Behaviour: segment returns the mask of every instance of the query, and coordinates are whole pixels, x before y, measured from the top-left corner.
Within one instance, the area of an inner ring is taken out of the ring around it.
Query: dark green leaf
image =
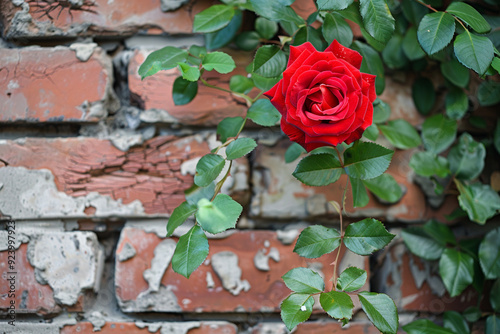
[[[319,225],[315,225],[308,227],[302,231],[297,240],[295,247],[293,251],[303,257],[308,258],[317,258],[333,251],[340,245],[340,234],[337,230]]]
[[[484,225],[487,220],[495,215],[500,209],[500,196],[488,185],[477,183],[466,185],[457,180],[456,181],[457,187],[460,193],[458,198],[460,206],[466,211],[470,219],[480,224]]]
[[[495,105],[500,102],[500,83],[493,81],[482,81],[477,92],[478,99],[481,106],[491,106]]]
[[[372,74],[377,76],[375,84],[377,94],[382,94],[385,88],[385,79],[384,66],[382,62],[381,58],[378,52],[368,45],[358,41],[353,42],[353,48],[359,52],[363,57],[363,58],[360,70],[362,72]],[[375,119],[376,110],[377,108],[375,106],[374,115]],[[389,110],[390,113],[390,107]]]
[[[500,237],[500,228],[496,228],[488,233],[483,240],[480,245],[478,254],[481,267],[487,279],[495,279],[500,278],[500,247],[499,243]]]
[[[348,225],[345,232],[344,241],[346,247],[356,254],[363,255],[368,255],[386,246],[395,236],[387,231],[381,222],[372,218],[366,218],[364,220]]]
[[[172,92],[172,97],[175,105],[184,105],[192,101],[196,97],[198,90],[198,83],[186,80],[179,76],[174,82]]]
[[[433,83],[429,79],[424,77],[419,77],[421,78],[416,79],[412,87],[412,93],[413,101],[418,111],[426,116],[433,108],[435,102],[436,96]]]
[[[271,104],[270,100],[266,99],[260,99],[255,102],[248,110],[247,117],[257,124],[264,126],[274,126],[280,120],[281,116],[277,109]]]
[[[253,73],[252,75],[252,79],[254,83],[257,88],[263,91],[266,91],[270,89],[279,81],[281,77],[277,77],[269,78]]]
[[[354,208],[359,207],[363,207],[367,205],[369,201],[368,193],[367,192],[365,187],[363,183],[360,179],[354,178],[350,178],[351,188],[352,186],[353,200],[353,206]]]
[[[478,11],[471,6],[465,3],[461,2],[453,2],[447,7],[446,12],[454,15],[459,18],[470,26],[474,30],[478,33],[487,33],[492,29],[488,23]]]
[[[403,37],[398,34],[394,34],[387,44],[382,53],[382,57],[385,63],[389,68],[394,69],[399,69],[404,67],[408,64],[408,60],[403,49]]]
[[[284,3],[279,1],[257,0],[250,0],[256,13],[260,16],[264,17],[273,21],[283,21],[290,22],[294,23],[298,25],[302,25],[305,23],[303,19],[295,13],[295,11]]]
[[[417,152],[412,156],[410,160],[409,165],[417,174],[423,176],[428,177],[436,175],[440,177],[446,177],[449,173],[448,162],[446,158],[439,156],[437,156],[433,153],[426,151],[422,152]]]
[[[325,46],[321,36],[321,31],[317,30],[310,26],[304,26],[298,30],[295,36],[293,44],[295,46],[301,45],[309,41],[317,50],[324,50]]]
[[[427,118],[422,125],[422,137],[425,148],[429,151],[438,154],[445,150],[455,141],[457,129],[457,121],[449,119],[438,113],[437,115]]]
[[[287,59],[283,51],[280,50],[280,48],[274,45],[266,45],[261,47],[257,51],[253,64],[253,72],[254,72],[267,78],[276,77],[282,74],[283,71],[286,66]]]
[[[216,71],[223,74],[233,71],[236,66],[234,61],[231,56],[225,53],[221,52],[213,52],[208,54],[203,58],[202,65],[207,71],[215,70]]]
[[[255,22],[255,29],[260,36],[264,39],[269,40],[271,39],[277,34],[278,30],[278,24],[263,17],[258,17]]]
[[[200,187],[195,184],[194,184],[188,189],[184,191],[185,197],[187,202],[191,205],[197,205],[198,201],[203,198],[207,199],[211,199],[214,195],[215,189],[215,185],[216,184],[212,183],[205,187]]]
[[[374,103],[374,107],[373,122],[374,123],[378,124],[387,122],[389,118],[391,113],[391,109],[389,105],[383,101],[379,99],[376,99]],[[379,94],[378,91],[377,94]]]
[[[196,219],[204,230],[213,234],[220,233],[230,228],[234,228],[239,217],[242,211],[242,206],[231,198],[231,197],[225,194],[218,194],[212,202],[202,198],[198,203],[198,211],[196,214]]]
[[[250,138],[239,138],[229,144],[226,149],[227,160],[232,160],[237,159],[244,156],[254,150],[257,145],[254,139]]]
[[[422,228],[435,240],[439,242],[443,245],[448,245],[446,244],[455,245],[457,244],[456,238],[450,228],[446,225],[435,220],[429,220]]]
[[[198,33],[208,33],[216,31],[221,29],[228,25],[235,14],[234,6],[218,5],[214,5],[203,11],[195,15],[193,26],[193,32]]]
[[[377,40],[383,43],[387,43],[392,36],[395,28],[395,21],[385,1],[386,0],[360,0],[360,13],[363,19],[364,27],[369,34]]]
[[[440,66],[441,72],[445,78],[455,85],[459,87],[466,88],[469,82],[470,78],[470,71],[454,58],[449,59],[449,60],[441,62]]]
[[[205,45],[209,50],[213,50],[218,49],[226,45],[233,40],[241,26],[242,22],[242,15],[241,11],[237,10],[234,15],[229,24],[220,30],[210,33],[205,33]]]
[[[419,26],[418,25],[423,17],[427,14],[429,10],[425,7],[415,1],[411,0],[403,0],[401,4],[401,6],[403,13],[407,20],[415,26]]]
[[[389,174],[383,174],[373,179],[367,180],[362,180],[363,183],[368,189],[371,192],[380,200],[387,203],[394,203],[398,202],[401,198],[403,194],[400,186],[395,180],[393,176]]]
[[[499,317],[495,315],[490,315],[486,320],[486,330],[485,334],[500,334],[500,317]]]
[[[456,87],[452,87],[448,92],[446,96],[446,102],[445,100],[446,108],[446,114],[450,119],[458,120],[462,119],[467,111],[469,106],[469,102],[467,96],[463,90]]]
[[[491,40],[486,37],[474,35],[468,31],[464,31],[455,38],[454,45],[454,51],[457,58],[464,66],[473,70],[481,75],[487,71],[494,57],[494,48]]]
[[[334,291],[329,292],[321,293],[320,298],[320,303],[324,311],[329,315],[334,318],[339,320],[344,319],[348,320],[352,318],[352,314],[354,306],[350,296],[344,292]]]
[[[415,26],[411,26],[407,31],[403,40],[403,45],[402,43],[403,50],[407,58],[413,61],[420,59],[425,57],[425,53],[418,42],[417,37],[417,30]]]
[[[198,225],[194,225],[187,233],[179,238],[172,260],[172,269],[177,273],[187,278],[204,262],[209,252],[209,247],[207,238],[204,232]]]
[[[490,303],[493,310],[498,313],[500,312],[500,279],[497,279],[493,285],[490,292]]]
[[[469,306],[463,313],[463,315],[466,320],[471,323],[473,323],[477,321],[481,318],[482,314],[481,310],[476,306]]]
[[[237,47],[245,51],[252,51],[256,49],[259,45],[260,43],[260,37],[258,33],[254,31],[245,31],[238,35],[235,41]]]
[[[403,329],[409,334],[456,334],[449,330],[439,326],[435,324],[431,321],[426,319],[420,319],[403,326]]]
[[[303,294],[293,293],[284,300],[281,305],[281,318],[285,325],[290,331],[296,326],[302,322],[306,321],[310,317],[314,303],[313,297],[308,294]]]
[[[455,30],[455,22],[452,16],[444,12],[436,12],[425,15],[420,22],[417,33],[420,44],[427,54],[431,55],[441,50],[449,44],[453,37]]]
[[[251,91],[254,86],[253,81],[250,79],[244,76],[240,75],[235,75],[231,77],[229,86],[231,91],[233,91],[239,93],[246,94]]]
[[[337,288],[342,291],[351,292],[358,290],[364,286],[366,282],[367,278],[367,271],[354,267],[349,267],[342,272],[339,277],[337,281]]]
[[[225,118],[218,124],[217,129],[217,133],[220,137],[220,141],[224,143],[225,142],[226,142],[228,138],[235,137],[239,132],[239,131],[244,123],[245,120],[241,117],[228,117],[226,118]]]
[[[460,138],[458,144],[451,149],[448,155],[448,159],[450,166],[450,170],[459,180],[471,180],[477,178],[484,168],[486,152],[485,148],[483,144],[474,140],[468,133],[463,133]]]
[[[384,294],[371,292],[360,292],[358,296],[363,309],[372,323],[384,334],[396,334],[399,326],[399,320],[397,310],[394,301],[388,296]]]
[[[418,256],[427,260],[436,260],[440,258],[442,253],[445,249],[445,245],[438,242],[433,238],[423,229],[419,227],[410,227],[402,230],[402,236],[405,243],[409,250],[414,254]]]
[[[291,290],[298,293],[314,294],[323,291],[325,287],[323,279],[319,274],[307,268],[294,268],[282,276],[282,278],[286,286]]]
[[[316,0],[318,10],[332,10],[339,11],[345,9],[352,3],[353,3],[353,0]]]
[[[185,62],[188,56],[187,51],[174,47],[168,46],[158,50],[157,50],[149,54],[146,59],[141,65],[138,70],[138,74],[141,76],[141,80],[156,73],[161,70],[166,70],[171,69],[176,67],[179,62]]]
[[[178,68],[181,73],[183,78],[186,80],[195,82],[199,79],[200,75],[200,70],[196,67],[189,66],[188,64],[184,63],[178,63]]]
[[[363,19],[360,13],[359,6],[358,2],[354,2],[349,5],[346,9],[339,12],[345,19],[352,21],[358,25],[363,36],[366,41],[375,49],[380,52],[384,49],[385,43],[379,41],[371,36],[365,28],[364,29]]]
[[[311,186],[324,186],[332,183],[338,180],[340,177],[342,170],[340,163],[335,157],[329,154],[314,154],[304,158],[300,161],[292,175],[305,184]]]
[[[447,311],[445,312],[444,313],[444,327],[451,330],[453,333],[458,334],[469,334],[470,330],[466,321],[459,312],[453,311]]]
[[[418,133],[412,125],[403,119],[398,119],[396,120],[389,121],[387,125],[379,125],[379,128],[383,135],[388,139],[391,144],[400,149],[407,149],[416,147],[420,145],[421,141],[420,137]]]
[[[192,215],[198,210],[196,204],[191,204],[186,201],[175,208],[172,213],[168,221],[167,226],[167,236],[171,236],[175,229],[181,225]]]
[[[219,155],[215,154],[207,154],[200,159],[197,164],[196,169],[196,174],[194,178],[195,184],[201,187],[205,187],[209,185],[213,181],[216,179],[222,170],[225,164],[225,159]]]
[[[365,142],[359,142],[344,152],[344,165],[346,173],[351,177],[363,179],[363,180],[375,178],[385,172],[389,166],[392,157],[394,153],[393,151],[373,143]]]
[[[327,43],[330,44],[335,40],[344,46],[349,47],[352,43],[353,37],[353,33],[349,25],[339,14],[335,13],[326,14],[322,28],[322,33]]]
[[[447,248],[443,253],[439,262],[439,272],[445,286],[451,297],[458,296],[467,287],[472,283],[474,270],[473,267],[474,259],[465,253],[449,248]]]
[[[300,144],[293,142],[288,148],[285,153],[285,161],[286,163],[290,163],[294,161],[300,157],[300,155],[307,152]]]

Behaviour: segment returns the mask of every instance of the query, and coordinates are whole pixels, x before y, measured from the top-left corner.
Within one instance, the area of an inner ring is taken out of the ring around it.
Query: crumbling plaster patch
[[[234,295],[239,295],[241,291],[248,292],[250,288],[250,283],[246,280],[241,280],[242,271],[238,264],[239,260],[238,256],[234,253],[229,251],[224,251],[212,255],[211,260],[211,264],[213,269],[219,278],[222,282],[222,287]]]

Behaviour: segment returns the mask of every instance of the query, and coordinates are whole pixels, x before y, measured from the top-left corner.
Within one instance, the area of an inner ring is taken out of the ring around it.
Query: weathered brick
[[[250,214],[255,217],[278,218],[309,218],[334,213],[334,209],[327,202],[334,200],[341,203],[343,191],[348,178],[344,175],[335,183],[327,186],[319,187],[305,186],[292,176],[294,170],[300,159],[292,163],[286,164],[284,160],[284,153],[290,144],[289,140],[282,140],[272,147],[260,145],[256,150],[252,179],[254,195],[252,198]],[[405,193],[400,202],[390,205],[380,203],[370,194],[370,202],[365,208],[352,208],[352,195],[350,185],[347,194],[346,207],[349,217],[369,216],[374,217],[383,217],[388,221],[420,221],[431,218],[438,218],[442,219],[445,214],[450,214],[457,206],[456,197],[450,196],[446,197],[444,204],[438,209],[433,209],[427,203],[424,195],[419,186],[412,182],[414,174],[409,165],[410,158],[414,150],[396,150],[388,171],[403,188]]]
[[[107,116],[109,109],[116,110],[116,104],[112,90],[113,76],[111,62],[103,50],[99,48],[94,49],[91,57],[86,61],[79,60],[75,55],[75,51],[65,47],[49,48],[30,47],[19,49],[10,49],[0,48],[0,59],[2,59],[2,68],[0,72],[0,122],[95,122]]]
[[[105,334],[120,333],[141,334],[158,333],[156,334],[167,333],[204,334],[237,334],[237,327],[233,324],[220,321],[205,321],[199,322],[195,321],[179,322],[150,322],[146,323],[142,322],[116,322],[110,321],[100,328],[99,333]],[[94,326],[89,322],[81,322],[77,324],[65,326],[61,329],[60,334],[90,333],[94,331]]]
[[[129,63],[129,88],[136,102],[146,111],[141,114],[141,120],[145,122],[176,122],[188,125],[213,126],[226,117],[245,116],[247,108],[244,101],[235,97],[228,93],[215,89],[207,87],[200,83],[197,96],[188,104],[181,106],[174,105],[172,98],[172,88],[174,81],[179,75],[177,69],[159,72],[142,80],[137,72],[139,67],[150,52],[138,49]],[[211,84],[228,89],[230,77],[237,74],[246,75],[245,67],[252,61],[252,53],[239,51],[230,51],[238,67],[229,74],[218,74],[214,71],[207,72],[202,76]]]
[[[37,13],[36,0],[25,0],[21,6],[15,7],[11,1],[4,1],[1,10],[4,26],[4,33],[7,38],[30,38],[54,36],[69,38],[79,36],[126,36],[145,31],[151,34],[167,33],[172,34],[182,34],[191,33],[194,15],[212,4],[212,0],[159,1],[151,0],[117,0],[113,1],[103,0],[84,1],[87,3],[96,3],[91,7],[81,7],[90,9],[95,12],[74,9],[70,11],[66,8],[59,13],[60,8],[51,12],[52,20],[42,12]]]
[[[122,230],[121,238],[117,247],[117,258],[125,259],[116,261],[115,281],[116,291],[121,309],[126,312],[235,312],[277,312],[281,301],[291,292],[284,284],[280,277],[293,267],[309,267],[318,270],[325,279],[327,289],[331,289],[332,262],[336,253],[330,254],[317,259],[305,259],[292,252],[294,245],[293,238],[285,244],[278,238],[278,233],[271,231],[234,231],[226,238],[210,240],[210,253],[207,261],[203,264],[187,279],[174,272],[169,264],[178,238],[169,238],[163,239],[153,233],[149,233],[139,228],[127,227]],[[342,249],[339,272],[349,265],[368,268],[368,260]],[[368,288],[367,282],[364,289]]]
[[[296,334],[307,334],[311,333],[318,334],[330,334],[334,333],[351,334],[374,334],[381,333],[370,323],[357,323],[353,321],[347,326],[344,329],[339,322],[333,321],[313,321],[307,322],[298,325],[293,333]],[[279,334],[288,332],[284,324],[280,323],[261,323],[253,328],[252,334],[269,334],[273,333]]]

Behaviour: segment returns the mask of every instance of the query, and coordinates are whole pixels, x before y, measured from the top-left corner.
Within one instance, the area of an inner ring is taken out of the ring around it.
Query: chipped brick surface
[[[20,49],[10,49],[0,48],[0,57],[2,64],[0,71],[0,122],[95,122],[107,116],[107,110],[111,101],[110,93],[113,77],[110,60],[102,49],[96,48],[90,58],[84,62],[76,58],[75,51],[65,48],[50,48],[31,47]]]
[[[226,238],[210,240],[210,253],[207,261],[194,271],[189,280],[174,272],[171,267],[159,269],[159,264],[154,261],[156,248],[177,239],[163,239],[152,233],[137,228],[127,227],[123,229],[117,249],[119,255],[127,243],[136,250],[136,255],[128,260],[116,262],[115,283],[117,296],[122,310],[126,312],[139,312],[147,310],[157,312],[278,312],[281,301],[291,292],[283,283],[281,276],[293,267],[309,267],[317,269],[324,275],[327,289],[331,289],[332,261],[334,253],[315,259],[305,259],[292,252],[295,243],[286,245],[279,241],[276,232],[268,231],[235,231]],[[367,260],[353,254],[342,252],[342,259],[338,269],[353,265],[369,268]],[[276,257],[268,259],[269,270],[258,270],[254,262],[259,253],[268,255],[272,252],[279,255],[277,262]],[[161,286],[152,286],[150,277],[153,271],[161,280]],[[157,252],[163,261],[167,261],[173,250],[173,245],[170,251]]]
[[[352,322],[347,326],[344,329],[339,322],[329,321],[310,321],[298,325],[293,332],[295,334],[307,334],[311,333],[318,334],[336,334],[334,333],[343,334],[374,334],[381,333],[370,323],[360,323]],[[287,333],[285,325],[281,323],[263,323],[253,328],[251,334]]]
[[[237,329],[235,325],[225,322],[188,322],[150,322],[146,323],[140,322],[115,322],[109,321],[99,331],[99,333],[106,334],[122,333],[139,334],[145,334],[154,333],[158,334],[165,333],[202,334],[237,334]],[[65,326],[61,329],[60,334],[66,334],[89,333],[93,332],[94,326],[88,322],[82,322],[75,325],[71,325]]]
[[[179,75],[177,69],[159,72],[153,76],[147,77],[142,81],[137,71],[147,55],[148,51],[137,51],[129,63],[129,88],[135,100],[145,111],[140,118],[145,122],[168,122],[180,123],[188,125],[213,126],[226,117],[244,116],[246,112],[246,106],[241,99],[236,98],[230,94],[219,90],[207,87],[200,83],[197,96],[188,104],[181,106],[174,105],[172,98],[172,88],[174,81]],[[218,74],[214,71],[206,72],[203,76],[209,84],[228,89],[230,77],[237,74],[246,75],[245,66],[251,62],[253,54],[246,52],[224,50],[231,53],[238,68],[229,74]]]
[[[347,179],[344,174],[336,183],[322,187],[313,187],[305,186],[292,176],[294,170],[300,159],[292,163],[287,164],[284,160],[284,153],[290,144],[288,140],[282,140],[272,147],[268,147],[261,145],[256,149],[255,165],[252,177],[254,188],[250,212],[251,216],[269,218],[273,217],[288,218],[308,218],[333,213],[334,209],[327,203],[332,200],[340,202]],[[352,196],[350,188],[347,194],[346,207],[349,217],[367,216],[376,217],[382,217],[389,222],[399,220],[408,222],[419,221],[431,218],[438,218],[442,219],[445,214],[450,214],[457,206],[457,199],[449,195],[442,206],[438,209],[432,209],[426,202],[425,197],[418,185],[413,182],[413,172],[408,164],[413,151],[409,150],[404,151],[396,150],[388,171],[403,188],[405,193],[400,202],[390,205],[380,203],[370,194],[370,202],[366,207],[353,209],[352,204]]]
[[[1,13],[3,17],[5,35],[9,38],[25,38],[47,36],[71,37],[93,35],[116,36],[131,35],[140,31],[147,31],[153,34],[159,34],[164,32],[172,34],[180,34],[191,33],[194,16],[199,12],[212,4],[213,0],[177,1],[178,4],[189,3],[177,9],[171,8],[167,11],[162,11],[160,1],[150,0],[95,0],[95,6],[88,9],[93,9],[96,13],[80,10],[74,10],[70,12],[64,8],[58,16],[59,8],[51,13],[52,20],[42,13],[36,13],[37,9],[35,6],[26,4],[34,1],[25,1],[20,7],[15,7],[11,1],[4,1]]]

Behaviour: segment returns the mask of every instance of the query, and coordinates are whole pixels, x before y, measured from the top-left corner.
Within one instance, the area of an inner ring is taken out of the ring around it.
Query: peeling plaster
[[[76,55],[76,58],[83,62],[85,62],[89,60],[97,46],[97,44],[95,43],[74,43],[69,46],[70,49],[75,51]]]
[[[117,257],[118,261],[123,262],[132,258],[137,254],[136,249],[130,243],[126,242],[121,251],[117,255]]]
[[[9,249],[8,235],[9,235],[8,231],[0,231],[0,253]],[[17,250],[20,246],[22,243],[26,243],[29,242],[29,237],[16,231],[15,239],[13,247]]]
[[[175,10],[179,8],[185,4],[189,2],[189,0],[160,0],[161,8],[162,11],[165,12],[171,11]]]
[[[270,258],[274,260],[275,262],[279,262],[280,260],[280,254],[278,249],[274,247],[272,247],[268,253],[266,248],[260,249],[256,254],[254,257],[254,264],[257,269],[263,271],[268,271],[270,270],[269,261]]]
[[[279,230],[277,230],[277,237],[280,242],[284,245],[289,245],[293,243],[303,229],[309,226],[308,224],[304,223],[295,223],[297,224],[292,224],[286,225],[283,229]]]
[[[211,272],[207,272],[206,275],[207,290],[208,289],[213,289],[215,287],[215,283],[212,275]]]
[[[222,286],[233,295],[239,295],[242,290],[246,292],[251,288],[249,282],[246,280],[241,281],[242,271],[238,264],[239,260],[237,255],[234,253],[229,251],[225,251],[214,254],[211,258],[211,264],[213,269],[219,278],[222,282]]]
[[[151,262],[151,267],[143,272],[144,279],[148,282],[149,286],[147,293],[150,291],[154,292],[158,291],[160,286],[161,280],[166,270],[169,265],[174,253],[176,246],[176,242],[172,239],[165,239],[157,245],[154,251],[154,256]]]
[[[93,326],[93,331],[100,331],[101,329],[106,323],[104,315],[101,312],[97,311],[93,311],[87,318],[87,319]]]
[[[177,297],[172,290],[175,287],[169,286],[160,286],[159,290],[155,292],[147,290],[147,293],[142,293],[134,300],[127,300],[125,301],[118,299],[119,305],[123,312],[131,312],[135,313],[140,312],[182,312],[182,309],[178,302]]]

